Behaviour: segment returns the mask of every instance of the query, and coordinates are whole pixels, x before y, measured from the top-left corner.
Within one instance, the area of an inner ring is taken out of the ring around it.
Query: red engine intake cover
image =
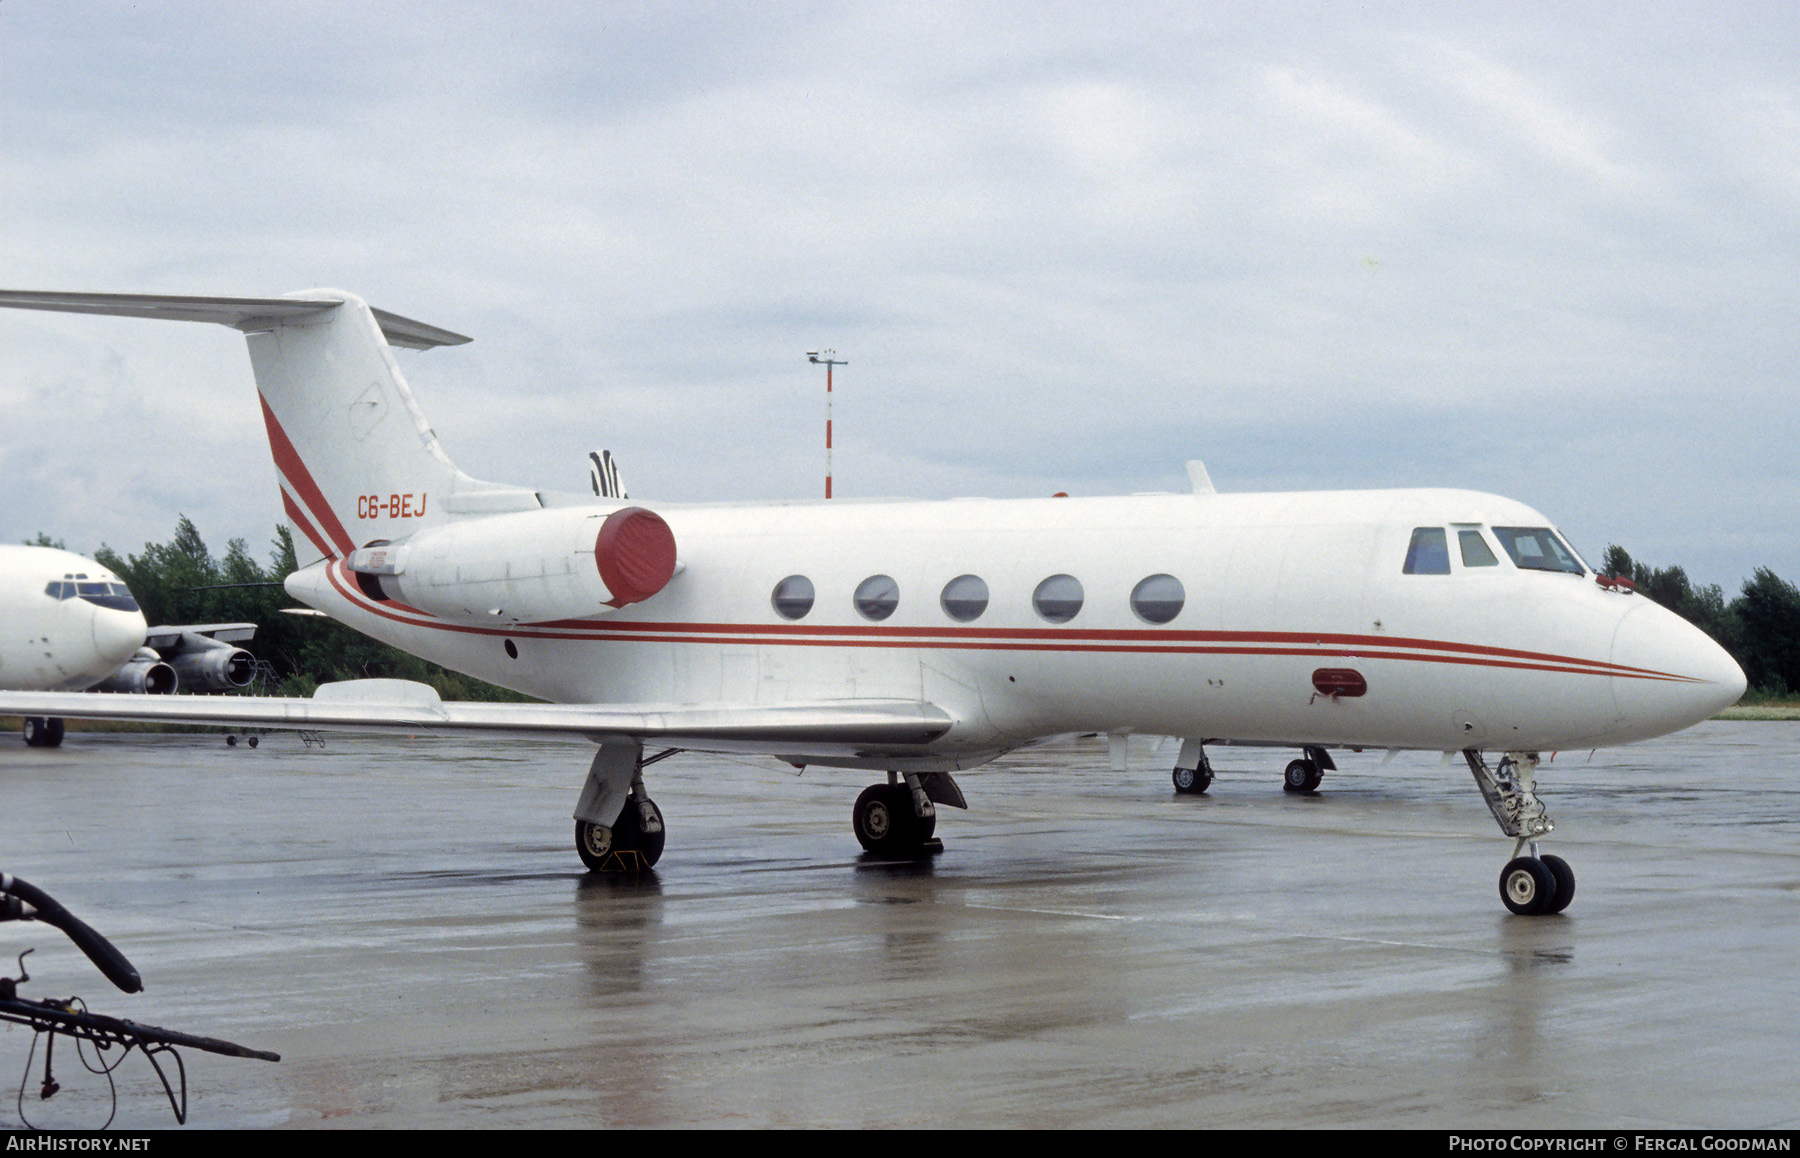
[[[659,592],[674,575],[676,564],[676,544],[671,530],[660,516],[645,508],[629,507],[614,512],[604,522],[598,534],[594,551],[600,577],[613,597],[608,605],[619,607],[642,601]]]

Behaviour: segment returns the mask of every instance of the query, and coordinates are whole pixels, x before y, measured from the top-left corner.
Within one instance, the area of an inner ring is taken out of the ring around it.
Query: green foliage
[[[1741,627],[1743,647],[1738,657],[1751,686],[1777,695],[1800,688],[1800,590],[1766,568],[1759,568],[1752,579],[1744,583],[1743,594],[1731,605]]]
[[[523,701],[526,697],[449,670],[362,635],[328,618],[287,614],[282,608],[295,606],[280,584],[298,565],[289,528],[278,525],[267,569],[254,560],[242,538],[229,541],[224,558],[215,560],[190,519],[180,516],[174,538],[165,544],[146,543],[143,552],[123,559],[105,545],[95,553],[96,560],[119,575],[131,588],[151,625],[252,622],[259,626],[249,650],[272,667],[280,689],[264,689],[272,694],[309,695],[320,683],[359,678],[410,679],[433,686],[444,699]]]
[[[24,541],[24,545],[51,548],[59,550],[67,550],[63,540],[53,539],[41,530],[34,539]]]

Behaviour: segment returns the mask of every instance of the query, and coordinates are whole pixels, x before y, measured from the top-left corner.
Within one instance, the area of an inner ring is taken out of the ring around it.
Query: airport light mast
[[[819,351],[810,351],[807,355],[810,363],[827,365],[825,444],[826,454],[825,499],[832,499],[832,419],[831,415],[832,399],[832,378],[833,368],[837,365],[848,365],[847,360],[835,360],[835,349]]]

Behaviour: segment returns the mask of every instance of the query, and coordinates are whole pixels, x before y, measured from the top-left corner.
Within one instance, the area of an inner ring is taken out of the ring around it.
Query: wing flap
[[[406,681],[370,680],[323,685],[312,699],[239,696],[142,696],[104,693],[0,692],[0,715],[124,720],[211,725],[412,734],[431,732],[521,737],[639,738],[699,749],[764,752],[860,750],[872,746],[906,747],[927,744],[947,733],[955,721],[942,709],[920,700],[833,700],[775,705],[739,704],[533,704],[442,701],[430,687]]]

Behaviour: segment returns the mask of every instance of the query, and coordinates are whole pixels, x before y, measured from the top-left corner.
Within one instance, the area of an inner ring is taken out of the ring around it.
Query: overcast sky
[[[1732,592],[1759,565],[1799,582],[1800,4],[650,4],[80,3],[4,0],[0,15],[0,287],[259,296],[329,285],[477,340],[399,358],[448,452],[477,477],[578,491],[590,448],[612,448],[636,499],[812,498],[822,491],[823,378],[804,352],[828,345],[850,362],[836,377],[838,495],[1076,495],[1185,489],[1184,459],[1204,458],[1220,490],[1463,485],[1538,506],[1595,562],[1609,541]],[[0,311],[0,540],[50,533],[80,552],[166,540],[184,512],[217,550],[240,535],[263,557],[280,507],[241,336],[223,327]]]

